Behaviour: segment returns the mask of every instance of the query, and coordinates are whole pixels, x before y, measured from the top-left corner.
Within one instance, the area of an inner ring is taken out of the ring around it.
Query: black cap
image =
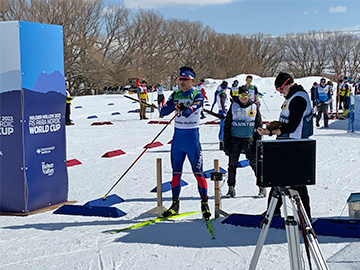
[[[244,86],[240,86],[238,92],[239,95],[243,93],[245,93],[249,94],[249,93],[248,89],[246,85],[242,85]]]
[[[320,82],[322,83],[326,83],[326,79],[325,78],[321,78]]]
[[[228,85],[229,84],[225,81],[224,81],[221,83],[221,87],[227,87]]]
[[[281,87],[281,86],[289,84],[294,82],[294,81],[290,74],[282,72],[280,72],[276,78],[274,83],[276,88]]]

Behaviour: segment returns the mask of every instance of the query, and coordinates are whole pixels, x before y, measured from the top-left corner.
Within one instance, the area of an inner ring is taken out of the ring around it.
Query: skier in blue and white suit
[[[203,170],[203,160],[201,147],[199,137],[199,127],[200,115],[204,97],[202,94],[193,88],[195,73],[190,67],[181,67],[179,77],[179,83],[180,89],[174,91],[171,95],[162,109],[160,113],[161,117],[169,114],[175,111],[178,115],[175,119],[175,129],[171,146],[171,161],[173,172],[173,176],[171,181],[173,201],[172,206],[162,214],[165,217],[178,214],[179,208],[179,197],[181,188],[180,181],[183,164],[187,155],[191,165],[195,176],[198,182],[198,188],[201,198],[202,203],[201,207],[204,217],[210,217],[210,213],[208,205],[207,188],[207,184]]]

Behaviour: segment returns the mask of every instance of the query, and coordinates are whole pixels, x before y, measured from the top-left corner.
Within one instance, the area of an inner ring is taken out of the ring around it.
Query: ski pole
[[[263,100],[264,104],[266,107],[269,113],[270,113],[270,111],[263,97],[262,98],[262,102]]]
[[[146,151],[149,147],[147,146],[142,152],[135,160],[127,169],[115,183],[110,189],[102,198],[102,200],[106,200],[107,195],[112,191],[114,187],[118,184],[127,173],[135,164]],[[163,128],[155,137],[151,142],[149,145],[151,145],[162,133],[166,128],[173,120],[177,116],[178,112],[171,118],[171,119]]]

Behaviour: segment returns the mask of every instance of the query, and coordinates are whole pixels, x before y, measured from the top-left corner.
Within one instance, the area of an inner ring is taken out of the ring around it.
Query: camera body
[[[256,149],[257,163],[257,185],[261,187],[283,187],[294,186],[315,185],[315,172],[316,150],[316,141],[308,139],[281,139],[279,140],[261,140],[257,141]]]

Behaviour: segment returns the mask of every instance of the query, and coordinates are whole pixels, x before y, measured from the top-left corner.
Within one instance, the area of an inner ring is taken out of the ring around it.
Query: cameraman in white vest
[[[301,139],[309,138],[313,133],[313,119],[311,102],[308,94],[301,85],[296,84],[291,76],[286,73],[280,72],[275,80],[275,89],[284,95],[285,100],[281,107],[281,111],[279,121],[283,123],[280,127],[272,130],[260,127],[257,130],[260,135],[269,135],[267,136],[277,135],[277,139]],[[310,200],[308,194],[307,186],[297,186],[291,188],[298,191],[309,219],[311,218],[310,209]],[[280,216],[280,208],[283,203],[280,196],[274,214]],[[275,191],[272,187],[270,194]],[[269,204],[271,196],[269,196],[268,204]],[[283,157],[287,159],[292,157]]]

